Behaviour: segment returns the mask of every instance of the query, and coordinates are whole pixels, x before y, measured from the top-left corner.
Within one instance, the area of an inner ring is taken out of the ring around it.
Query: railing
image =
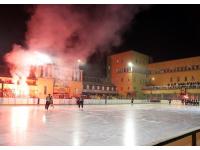
[[[29,105],[45,104],[46,102],[46,100],[45,99],[27,98],[0,98],[0,105],[6,104],[7,106],[8,104],[15,105],[19,105],[23,104],[27,105],[31,104]],[[125,99],[92,99],[85,99],[84,102],[84,104],[89,105],[109,104],[131,104],[131,100]],[[53,99],[53,103],[57,105],[75,105],[76,103],[76,99]],[[147,104],[150,102],[147,100],[139,100],[135,99],[134,102],[134,104]]]
[[[184,85],[182,86],[146,86],[141,89],[146,90],[160,90],[165,89],[163,90],[168,89],[179,89],[183,88],[192,89],[196,89],[200,88],[200,85],[190,85],[192,86],[188,85]]]
[[[198,130],[195,130],[191,132],[184,134],[168,140],[164,141],[154,145],[155,146],[165,146],[170,145],[168,146],[172,145],[170,146],[183,146],[184,144],[184,140],[185,138],[189,138],[191,140],[186,140],[189,141],[189,145],[187,146],[196,146],[200,144],[198,140],[199,140],[198,137],[200,138],[200,129],[196,129]],[[182,142],[182,144],[180,145],[180,142]],[[196,135],[199,134],[199,136]],[[187,144],[186,141],[185,144]]]

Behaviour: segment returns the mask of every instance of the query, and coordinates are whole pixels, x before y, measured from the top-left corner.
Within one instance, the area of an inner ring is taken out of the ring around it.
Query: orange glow
[[[21,77],[18,76],[13,76],[14,90],[15,96],[18,96],[16,97],[21,96],[25,97],[29,96],[29,87],[27,83],[26,82],[26,77],[19,78]]]
[[[21,58],[21,62],[17,62],[15,67],[16,68],[12,70],[12,80],[14,84],[14,92],[15,96],[20,97],[29,97],[30,93],[30,91],[29,87],[27,83],[27,78],[29,75],[31,68],[31,66],[36,66],[48,64],[53,62],[52,61],[51,59],[48,55],[35,51],[31,51],[27,52],[27,50],[24,54],[24,57]],[[17,55],[16,56],[17,58]]]

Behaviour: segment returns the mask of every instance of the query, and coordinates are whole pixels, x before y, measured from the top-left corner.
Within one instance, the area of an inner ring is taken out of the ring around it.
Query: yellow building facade
[[[107,72],[108,76],[114,85],[116,86],[118,94],[122,96],[126,97],[130,95],[134,95],[138,97],[142,97],[143,95],[142,90],[141,90],[144,85],[146,85],[147,77],[147,66],[151,60],[152,59],[148,56],[132,50],[129,51],[109,56],[107,61],[108,63],[107,68]]]
[[[112,55],[108,57],[107,73],[112,82],[117,88],[117,92],[121,95],[126,96],[130,93],[134,93],[137,98],[156,98],[160,99],[171,98],[178,98],[183,91],[183,90],[188,94],[192,96],[200,96],[200,56],[196,57],[187,58],[153,63],[151,64],[152,58],[146,55],[137,52],[132,50]]]
[[[29,93],[28,97],[43,98],[47,98],[45,97],[49,94],[53,95],[54,98],[69,98],[79,96],[81,95],[83,89],[82,76],[82,72],[83,71],[78,68],[72,69],[69,71],[68,69],[68,73],[62,72],[63,71],[65,70],[61,69],[60,68],[61,72],[59,72],[60,67],[52,65],[47,65],[45,66],[32,67],[31,69],[30,74],[26,82],[28,85],[28,89]],[[12,78],[8,70],[2,69],[2,73],[0,76],[0,96],[3,97],[16,97],[16,90],[15,86],[16,86],[13,82]],[[56,76],[60,74],[64,74],[62,79],[59,79],[59,76]],[[23,95],[18,95],[22,97],[25,95],[21,94]]]
[[[171,97],[178,97],[183,89],[184,88],[188,94],[195,96],[198,96],[200,93],[200,87],[199,89],[200,83],[200,56],[196,57],[194,57],[181,59],[166,61],[155,63],[149,64],[148,67],[149,72],[148,75],[148,84],[143,89],[144,94],[157,96],[162,98],[162,97],[166,98]]]

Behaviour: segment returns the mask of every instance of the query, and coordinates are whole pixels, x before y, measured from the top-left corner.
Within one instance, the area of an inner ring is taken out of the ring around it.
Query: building
[[[143,89],[144,94],[145,94],[149,97],[159,98],[166,99],[173,98],[177,98],[181,95],[179,94],[184,91],[192,96],[200,96],[200,56],[196,57],[194,57],[181,59],[166,61],[149,64],[148,67],[149,72],[148,77],[148,83]]]
[[[19,83],[14,83],[13,79],[9,71],[9,69],[3,66],[0,67],[1,71],[0,76],[0,88],[1,86],[0,95],[2,97],[26,97],[24,96],[31,97],[35,97],[44,98],[49,94],[53,95],[54,98],[67,98],[79,96],[82,92],[83,88],[82,77],[82,72],[79,68],[75,68],[70,70],[66,68],[59,66],[53,65],[51,64],[43,66],[31,67],[30,74],[26,81],[26,82],[28,86],[22,89],[19,87]],[[28,90],[29,95],[24,95],[24,91]]]
[[[142,87],[146,85],[147,81],[147,66],[150,62],[152,58],[148,56],[138,52],[131,50],[128,51],[112,55],[108,57],[107,64],[107,71],[108,77],[116,87],[117,89],[118,94],[125,97],[134,95],[134,96],[142,98],[143,96]]]
[[[126,96],[133,94],[138,98],[164,99],[175,98],[179,98],[183,94],[188,94],[192,97],[200,96],[200,56],[196,57],[166,61],[154,63],[152,63],[152,58],[146,55],[131,50],[117,54],[112,55],[108,57],[107,73],[112,82],[116,87],[119,94]]]
[[[86,95],[90,96],[92,98],[103,98],[107,97],[112,98],[110,97],[115,96],[117,95],[116,88],[111,82],[111,81],[106,78],[92,77],[84,76],[83,81],[83,93]]]

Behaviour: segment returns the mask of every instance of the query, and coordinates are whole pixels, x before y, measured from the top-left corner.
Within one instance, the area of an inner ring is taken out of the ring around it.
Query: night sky
[[[153,57],[154,61],[160,61],[187,57],[196,56],[200,55],[200,5],[166,5],[150,5],[149,8],[138,13],[127,31],[123,34],[123,38],[124,42],[121,46],[113,48],[111,52],[112,53],[120,52],[132,49],[140,52],[144,53]],[[28,12],[30,5],[0,5],[0,53],[1,57],[7,52],[11,49],[13,43],[23,44],[24,40],[24,36],[26,31],[26,22],[31,18]],[[96,56],[88,62],[101,62],[105,60],[105,54],[100,57],[98,52],[92,56]],[[97,57],[99,60],[97,61]]]

